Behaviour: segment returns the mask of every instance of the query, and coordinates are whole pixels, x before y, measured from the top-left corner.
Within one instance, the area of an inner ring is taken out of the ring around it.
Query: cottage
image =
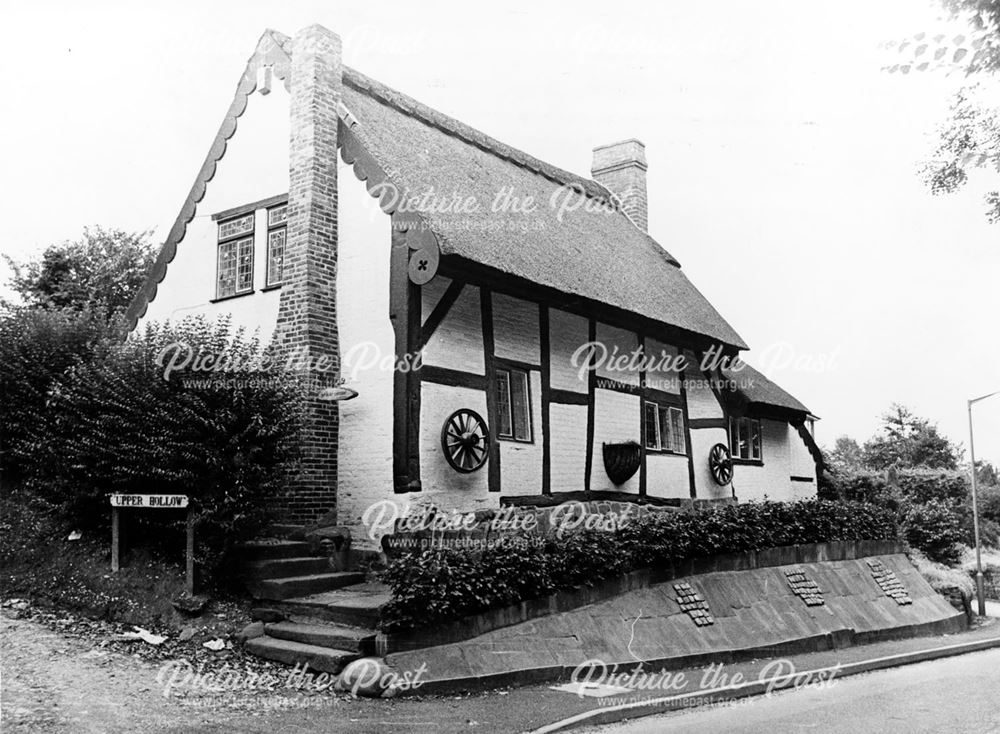
[[[376,501],[427,502],[462,511],[582,493],[647,501],[789,499],[814,495],[820,456],[812,437],[813,416],[805,406],[759,373],[731,362],[748,346],[686,277],[677,259],[648,235],[645,147],[636,139],[597,147],[590,180],[531,157],[343,65],[339,37],[316,25],[289,37],[265,31],[239,82],[234,99],[145,286],[128,312],[133,329],[147,321],[230,314],[236,324],[260,329],[278,356],[300,365],[324,387],[309,398],[310,421],[301,438],[305,464],[278,502],[289,522],[308,523],[331,511],[364,542],[360,516]]]

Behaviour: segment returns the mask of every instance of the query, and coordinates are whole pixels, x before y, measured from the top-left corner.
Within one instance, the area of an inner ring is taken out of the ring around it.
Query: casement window
[[[255,220],[253,212],[245,215],[219,223],[218,229],[217,292],[216,297],[220,299],[253,291],[254,224]]]
[[[644,438],[646,449],[681,454],[687,454],[683,410],[677,407],[662,405],[652,402],[645,402]]]
[[[524,442],[532,442],[530,399],[528,371],[502,366],[496,367],[497,389],[498,421],[497,437],[503,439]]]
[[[268,209],[268,251],[266,281],[266,287],[281,285],[283,279],[283,270],[287,231],[287,203]]]
[[[730,430],[730,448],[733,459],[758,461],[762,460],[762,439],[760,421],[756,419],[744,418],[730,418],[729,426]]]

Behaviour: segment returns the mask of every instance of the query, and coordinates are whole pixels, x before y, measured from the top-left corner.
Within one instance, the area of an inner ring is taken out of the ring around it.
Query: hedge
[[[894,512],[869,503],[806,500],[792,503],[758,502],[722,506],[695,512],[654,512],[613,532],[582,530],[557,538],[514,537],[512,542],[485,548],[442,548],[407,552],[392,560],[381,577],[390,587],[393,596],[382,612],[380,628],[391,633],[452,621],[468,615],[565,590],[590,585],[639,568],[676,563],[691,558],[751,551],[790,545],[837,541],[898,539],[899,533]]]

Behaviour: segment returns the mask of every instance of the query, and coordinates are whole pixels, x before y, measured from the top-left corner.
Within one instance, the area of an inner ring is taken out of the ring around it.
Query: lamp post
[[[977,482],[973,432],[972,406],[976,403],[1000,393],[1000,390],[992,393],[967,401],[969,428],[970,450],[972,481],[972,496],[975,546],[976,558],[976,582],[978,609],[979,616],[986,616],[984,585],[984,579],[982,569],[979,524]]]

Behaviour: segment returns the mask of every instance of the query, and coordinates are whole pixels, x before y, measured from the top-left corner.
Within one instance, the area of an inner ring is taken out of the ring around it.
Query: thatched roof
[[[504,144],[354,70],[345,67],[343,101],[371,155],[382,165],[392,183],[412,198],[433,191],[435,201],[470,197],[479,205],[477,211],[424,211],[421,216],[437,236],[443,256],[450,255],[566,293],[634,313],[744,350],[743,340],[687,278],[674,258],[616,206],[607,190],[594,181],[566,172]],[[537,208],[531,213],[494,211],[493,204],[501,191],[508,191],[522,202],[531,197]],[[568,198],[578,207],[558,217],[559,205]]]
[[[744,363],[742,367],[737,372],[727,368],[722,370],[724,376],[735,384],[735,389],[747,404],[781,408],[810,415],[809,409],[793,396],[748,364]]]

